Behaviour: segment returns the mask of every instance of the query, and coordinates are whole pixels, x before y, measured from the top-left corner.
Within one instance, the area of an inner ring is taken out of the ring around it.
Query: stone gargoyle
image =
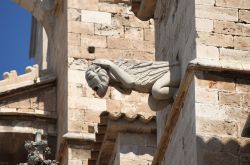
[[[122,93],[126,94],[130,94],[133,90],[144,93],[150,93],[149,98],[150,104],[157,104],[163,100],[170,100],[176,92],[180,82],[180,73],[178,64],[171,65],[166,61],[156,61],[152,62],[148,61],[130,60],[118,60],[113,62],[109,60],[103,59],[96,59],[88,68],[85,77],[89,86],[96,92],[98,96],[103,97],[106,93],[109,85],[112,86]],[[151,109],[155,109],[151,105]]]

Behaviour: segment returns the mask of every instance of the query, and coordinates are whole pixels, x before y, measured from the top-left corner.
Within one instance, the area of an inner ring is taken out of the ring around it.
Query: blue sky
[[[13,70],[17,70],[18,74],[23,74],[26,66],[33,65],[35,60],[29,60],[29,44],[30,40],[31,22],[31,14],[10,0],[0,0],[0,79],[2,79],[2,73],[8,71]]]

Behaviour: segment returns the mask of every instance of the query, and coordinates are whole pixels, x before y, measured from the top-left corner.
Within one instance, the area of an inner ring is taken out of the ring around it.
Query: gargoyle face
[[[106,76],[104,75],[98,75],[100,74],[93,72],[95,71],[87,71],[86,75],[86,79],[89,86],[90,87],[96,92],[99,97],[104,97],[107,91],[109,82],[109,78],[103,76]]]

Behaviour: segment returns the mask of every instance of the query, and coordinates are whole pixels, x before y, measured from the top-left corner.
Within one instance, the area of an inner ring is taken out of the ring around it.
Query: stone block
[[[81,35],[81,46],[86,47],[92,46],[102,48],[106,48],[107,46],[107,40],[106,36],[98,36],[94,35],[94,36],[85,35]]]
[[[213,19],[217,20],[232,21],[238,21],[238,11],[237,9],[227,8],[218,7],[206,5],[196,5],[196,17],[198,18]]]
[[[122,58],[123,59],[131,59],[146,60],[150,61],[154,60],[154,52],[153,50],[149,51],[145,51],[129,50],[122,50],[122,48],[118,49],[110,49],[96,48],[95,55],[96,58],[101,58],[110,59],[110,60]]]
[[[90,158],[90,152],[92,151],[82,148],[84,147],[80,148],[82,147],[78,147],[76,148],[69,148],[69,158],[73,160],[85,160],[89,158]]]
[[[248,0],[236,0],[238,1],[232,0],[216,0],[216,6],[220,6],[230,8],[235,8],[246,9],[250,9],[250,1]]]
[[[68,19],[69,23],[71,21],[80,21],[81,15],[81,10],[72,8],[68,8]]]
[[[214,6],[215,4],[215,0],[195,0],[195,4],[205,5],[209,5]]]
[[[219,104],[222,105],[235,107],[239,107],[242,106],[242,94],[236,93],[231,93],[219,92]]]
[[[142,21],[137,18],[133,15],[116,15],[113,17],[114,21],[119,22],[124,26],[131,27],[146,28],[150,28],[150,21]]]
[[[17,100],[14,102],[9,103],[8,106],[10,108],[17,108],[26,109],[30,109],[31,108],[31,104],[30,99],[24,99],[20,100]]]
[[[196,120],[196,130],[197,134],[215,135],[219,136],[232,137],[236,137],[237,135],[237,131],[238,127],[236,123],[234,122],[225,121],[209,119],[205,118],[197,117]]]
[[[203,58],[210,59],[219,60],[219,49],[217,47],[213,46],[207,46],[202,44],[198,44],[196,48],[197,53],[197,57],[199,58]]]
[[[250,105],[250,94],[244,94],[243,97],[243,105],[244,107],[248,107],[249,109]]]
[[[92,11],[86,10],[82,10],[81,13],[81,21],[84,22],[93,23],[102,24],[111,25],[112,21],[111,23],[111,13],[106,12]]]
[[[81,44],[81,34],[77,33],[68,33],[68,44],[74,46],[80,46]]]
[[[68,80],[70,83],[74,83],[83,84],[81,83],[85,82],[85,71],[75,70],[69,69],[68,72]]]
[[[236,91],[239,92],[247,92],[245,93],[250,92],[250,80],[248,79],[237,79],[236,86]]]
[[[250,51],[250,37],[244,37],[238,36],[234,36],[234,47],[237,49]]]
[[[17,112],[17,109],[15,108],[0,108],[0,112]]]
[[[68,131],[76,132],[87,133],[88,131],[88,125],[85,123],[80,122],[75,120],[69,120],[68,123],[67,127]]]
[[[237,23],[233,22],[219,21],[214,21],[214,32],[218,33],[234,35],[245,36],[250,36],[250,25],[248,24]]]
[[[134,40],[144,40],[143,29],[141,28],[127,27],[125,27],[125,38],[131,39]]]
[[[196,95],[195,93],[196,102],[203,103],[217,104],[218,102],[218,91],[210,91],[206,89],[202,88],[196,88]]]
[[[134,40],[129,39],[125,39],[112,37],[108,37],[108,48],[116,49],[135,50],[146,51],[150,51],[154,50],[154,44],[152,42],[148,41],[143,41],[139,42]]]
[[[87,10],[96,10],[96,11],[98,10],[98,6],[99,0],[90,0],[92,1],[86,0],[70,0],[68,3],[68,8],[84,9]]]
[[[250,11],[248,10],[239,10],[239,20],[242,22],[250,23]]]
[[[68,114],[68,116],[69,120],[76,121],[77,121],[82,124],[84,122],[85,112],[83,109],[69,109]]]
[[[111,36],[115,36],[124,37],[124,27],[116,24],[112,23],[112,25],[96,24],[95,25],[95,35]]]
[[[218,47],[218,46],[227,48],[227,47],[231,48],[234,47],[234,39],[232,35],[216,34],[211,33],[199,32],[198,35],[197,39],[197,43],[206,44],[204,45],[214,46]],[[222,41],[224,42],[221,42]]]
[[[148,41],[155,42],[155,30],[152,28],[148,29],[144,29],[144,40]]]
[[[195,107],[196,115],[197,117],[208,118],[216,120],[224,120],[226,115],[224,114],[227,112],[223,111],[220,111],[219,109],[219,105],[210,104],[204,103],[196,103],[195,105],[196,109]]]
[[[95,59],[95,54],[93,53],[89,53],[88,49],[87,47],[75,46],[69,45],[68,48],[68,56],[71,57],[77,58],[81,58],[89,60],[89,59],[91,60]]]
[[[114,113],[120,113],[121,111],[121,101],[119,100],[109,100],[111,99],[107,100],[107,111],[112,113],[116,112]]]
[[[68,83],[68,96],[77,96],[81,97],[86,96],[86,89],[83,89],[86,87],[83,87],[83,84],[75,83]]]
[[[107,110],[106,99],[93,98],[81,97],[70,97],[68,103],[70,108],[77,109],[87,109],[99,112],[105,111]]]
[[[196,18],[196,29],[197,31],[206,32],[212,32],[214,27],[214,25],[213,20],[210,19]]]
[[[233,49],[230,49],[220,48],[220,60],[239,61],[245,62],[243,61],[249,61],[250,59],[250,53],[249,51],[245,51]]]
[[[83,117],[84,122],[87,122],[100,123],[100,112],[98,112],[91,110],[84,110],[84,119]]]
[[[214,90],[225,91],[235,91],[235,83],[233,78],[223,77],[222,75],[206,74],[201,73],[197,73],[196,76],[196,82],[198,87],[201,88]]]
[[[112,13],[115,14],[123,14],[130,13],[129,8],[129,6],[125,4],[118,4],[102,3],[100,2],[98,6],[99,6],[99,11]]]
[[[82,59],[72,58],[68,58],[68,62],[69,68],[75,70],[79,70],[86,71],[88,66],[88,60]]]
[[[77,21],[69,21],[68,24],[68,32],[73,33],[78,33],[86,35],[94,35],[94,24],[92,23],[85,23]]]

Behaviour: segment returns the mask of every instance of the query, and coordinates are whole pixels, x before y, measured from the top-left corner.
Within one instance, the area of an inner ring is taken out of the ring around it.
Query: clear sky
[[[2,73],[8,71],[13,70],[17,70],[18,74],[23,74],[26,66],[32,65],[34,64],[34,60],[29,59],[29,46],[30,42],[31,20],[31,14],[27,11],[11,1],[12,0],[0,0],[0,79],[2,79]]]

